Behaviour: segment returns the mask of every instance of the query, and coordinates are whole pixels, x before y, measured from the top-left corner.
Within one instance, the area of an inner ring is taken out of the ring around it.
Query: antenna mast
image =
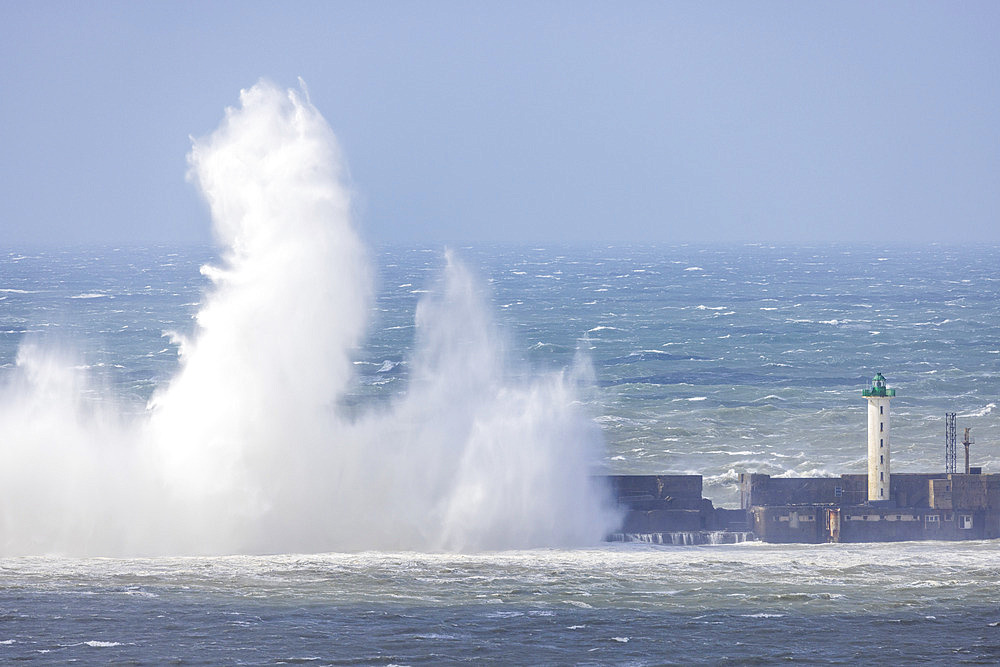
[[[964,433],[963,443],[965,452],[965,473],[970,474],[970,445],[976,441],[970,436],[971,427],[966,427]]]
[[[945,442],[945,457],[946,473],[956,473],[957,456],[956,447],[957,437],[956,412],[946,413]]]

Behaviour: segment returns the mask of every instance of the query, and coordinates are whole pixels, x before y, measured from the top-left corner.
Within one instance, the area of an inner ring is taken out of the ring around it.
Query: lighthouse
[[[886,381],[881,373],[877,373],[871,382],[871,386],[863,390],[862,394],[868,400],[868,502],[890,501],[890,399],[895,396],[895,390],[887,387]]]

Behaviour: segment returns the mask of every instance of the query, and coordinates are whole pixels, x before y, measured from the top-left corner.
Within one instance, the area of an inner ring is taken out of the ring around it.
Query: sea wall
[[[747,531],[746,511],[715,508],[710,500],[702,497],[703,481],[701,475],[614,475],[608,477],[609,485],[618,504],[624,511],[619,534],[686,533],[704,531]]]
[[[621,526],[609,539],[640,539],[661,543],[676,543],[676,534],[668,540],[661,535],[683,533],[686,544],[694,533],[751,533],[761,541],[782,543],[875,542],[914,540],[967,540],[1000,538],[1000,475],[924,473],[893,473],[891,480],[891,497],[889,501],[867,502],[867,474],[847,474],[834,478],[775,478],[762,474],[740,474],[741,509],[718,508],[702,496],[702,477],[697,475],[617,475],[607,478],[623,514]]]

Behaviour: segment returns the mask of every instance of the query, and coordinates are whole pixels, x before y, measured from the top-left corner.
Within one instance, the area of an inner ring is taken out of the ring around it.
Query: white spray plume
[[[388,548],[418,541],[434,549],[475,550],[541,546],[567,546],[597,543],[615,521],[605,507],[601,488],[591,475],[600,455],[601,437],[594,422],[585,417],[575,396],[576,374],[564,373],[514,380],[503,341],[484,304],[484,296],[466,268],[448,254],[445,273],[437,288],[419,304],[416,316],[416,344],[410,388],[387,413],[374,415],[358,424],[367,442],[388,444],[383,462],[394,473],[388,493],[409,499],[395,508],[396,520],[384,524]]]
[[[364,334],[372,299],[368,258],[350,219],[350,199],[336,140],[322,116],[301,94],[261,83],[241,93],[241,107],[227,110],[222,126],[206,139],[196,141],[190,155],[191,175],[209,203],[217,239],[223,247],[220,265],[202,269],[212,279],[190,338],[180,340],[180,366],[174,377],[156,392],[140,418],[125,418],[111,400],[85,401],[86,379],[52,351],[27,343],[0,391],[0,554],[65,553],[111,555],[393,549],[472,550],[593,544],[612,528],[616,519],[591,471],[602,455],[600,434],[575,397],[579,379],[573,371],[540,376],[512,372],[503,341],[469,272],[449,254],[439,287],[419,304],[411,386],[389,406],[348,421],[336,408],[352,385],[352,361]]]
[[[328,417],[330,404],[345,391],[351,376],[351,354],[361,340],[369,307],[370,283],[364,249],[351,225],[349,195],[342,183],[341,162],[333,134],[317,110],[292,91],[285,93],[266,83],[242,92],[240,109],[229,109],[220,128],[207,139],[195,143],[189,158],[192,173],[210,206],[216,236],[225,247],[222,266],[205,269],[213,284],[198,313],[195,337],[182,343],[180,372],[151,400],[150,434],[161,457],[168,488],[177,492],[174,500],[187,505],[181,519],[202,529],[198,544],[212,539],[220,525],[245,536],[263,515],[304,509],[278,507],[303,472],[297,469],[330,429],[317,420]]]

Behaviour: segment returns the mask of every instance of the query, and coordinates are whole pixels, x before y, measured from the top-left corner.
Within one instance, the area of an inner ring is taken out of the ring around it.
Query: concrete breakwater
[[[737,509],[717,508],[704,496],[701,475],[616,475],[606,478],[623,515],[620,529],[608,536],[609,541],[629,541],[679,545],[735,543],[749,539],[788,543],[855,542],[879,542],[917,540],[972,540],[1000,538],[1000,474],[896,473],[890,478],[889,501],[869,502],[867,474],[848,474],[826,478],[773,478],[766,474],[740,474],[741,507]]]
[[[714,507],[712,501],[703,497],[703,481],[701,475],[612,475],[607,478],[608,484],[623,515],[619,530],[608,536],[609,541],[681,545],[733,543],[751,538],[746,511]]]
[[[683,546],[733,544],[754,540],[753,533],[742,531],[681,531],[679,532],[624,533],[612,533],[608,538],[608,542],[632,542],[662,545]]]

